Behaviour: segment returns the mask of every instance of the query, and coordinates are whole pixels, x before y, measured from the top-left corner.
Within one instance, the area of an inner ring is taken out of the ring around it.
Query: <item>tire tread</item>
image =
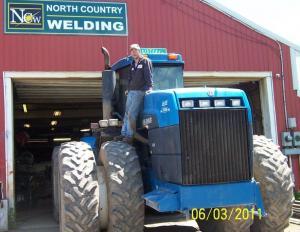
[[[105,166],[106,179],[108,190],[109,216],[108,232],[142,232],[144,227],[144,210],[143,189],[143,185],[140,165],[138,157],[134,148],[128,144],[121,142],[110,141],[112,142],[107,142],[102,145],[100,153],[100,162]]]
[[[292,172],[287,163],[287,157],[282,154],[278,145],[274,144],[272,140],[268,139],[264,136],[257,136],[255,135],[253,140],[254,152],[254,176],[257,181],[260,182],[261,190],[265,209],[268,215],[260,220],[256,219],[254,222],[252,231],[258,232],[261,231],[266,232],[270,231],[275,232],[282,232],[289,224],[289,219],[292,214],[292,207],[294,200],[294,196],[293,192],[294,184],[292,180]]]
[[[96,170],[96,164],[92,150],[89,145],[83,142],[69,142],[61,145],[59,156],[59,161],[60,191],[60,206],[61,204],[60,213],[60,231],[63,232],[67,231],[74,232],[92,232],[99,231],[99,188]]]

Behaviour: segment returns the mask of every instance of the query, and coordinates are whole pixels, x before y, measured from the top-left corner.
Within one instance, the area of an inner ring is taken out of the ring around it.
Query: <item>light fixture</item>
[[[56,117],[60,117],[62,113],[61,111],[57,110],[56,110],[53,112],[53,116]]]
[[[56,120],[52,120],[50,123],[51,126],[56,126],[58,122]]]
[[[100,120],[99,123],[100,127],[108,127],[109,123],[108,125],[108,120]]]
[[[25,123],[24,126],[24,128],[30,128],[32,126],[28,123]]]
[[[194,100],[183,100],[181,103],[182,107],[185,108],[189,108],[194,107]]]
[[[203,108],[208,107],[212,106],[211,105],[210,100],[199,100],[199,107]]]
[[[171,53],[169,54],[168,55],[168,59],[171,60],[177,60],[178,58],[178,54]]]
[[[54,138],[53,140],[54,142],[58,142],[71,141],[71,138]]]
[[[241,105],[241,100],[239,99],[233,99],[229,100],[231,101],[231,106],[236,107],[240,107]]]
[[[109,122],[109,126],[118,126],[118,119],[109,119],[108,122]]]
[[[225,105],[225,100],[224,99],[220,99],[218,100],[214,100],[214,106],[217,107],[225,107],[226,103]]]
[[[53,127],[52,126],[51,131],[54,131],[56,129]]]
[[[23,112],[26,113],[28,112],[27,107],[27,105],[26,104],[22,104],[23,108]]]
[[[30,139],[29,138],[28,143],[48,143],[49,142],[48,139]]]
[[[85,128],[87,129],[81,129],[80,132],[89,132],[90,130],[90,128]]]

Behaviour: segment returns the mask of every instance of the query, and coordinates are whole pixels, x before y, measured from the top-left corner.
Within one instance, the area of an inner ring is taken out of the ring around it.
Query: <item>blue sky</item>
[[[300,0],[214,0],[230,9],[249,19],[259,25],[275,33],[300,46]]]

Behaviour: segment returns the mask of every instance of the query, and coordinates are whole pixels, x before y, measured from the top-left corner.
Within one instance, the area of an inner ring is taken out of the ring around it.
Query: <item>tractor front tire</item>
[[[144,229],[144,210],[143,185],[139,159],[134,148],[127,143],[111,141],[102,144],[100,152],[100,160],[104,167],[104,176],[107,188],[108,208],[108,219],[107,232],[142,232]]]
[[[59,152],[58,159],[60,188],[59,191],[60,203],[59,201],[60,209],[59,213],[60,215],[60,232],[94,232],[99,231],[99,187],[97,177],[97,173],[96,164],[93,152],[90,146],[83,142],[71,142],[62,144]]]
[[[59,201],[58,196],[59,190],[58,171],[58,158],[60,146],[55,146],[52,153],[52,191],[53,209],[53,215],[54,219],[58,224],[59,220]]]
[[[292,179],[292,172],[287,163],[287,157],[283,155],[279,148],[279,146],[274,144],[271,140],[263,136],[254,136],[253,142],[254,148],[254,158],[253,156],[254,174],[255,180],[259,182],[263,200],[264,207],[268,215],[261,219],[255,218],[254,222],[251,228],[251,231],[260,232],[282,232],[289,224],[289,219],[292,213],[292,207],[294,199],[293,190],[294,185]]]

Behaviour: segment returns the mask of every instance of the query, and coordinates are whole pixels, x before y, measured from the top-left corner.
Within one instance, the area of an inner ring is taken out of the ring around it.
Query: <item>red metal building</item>
[[[261,95],[262,124],[264,125],[264,133],[281,144],[281,132],[290,130],[286,127],[284,96],[286,96],[286,118],[296,118],[298,124],[294,130],[300,130],[300,99],[297,95],[297,70],[292,69],[292,58],[297,56],[300,48],[252,24],[236,14],[211,1],[187,0],[183,1],[179,0],[131,0],[126,1],[118,0],[127,3],[128,17],[128,36],[55,35],[6,34],[2,31],[0,35],[0,69],[3,74],[3,78],[25,75],[36,72],[42,73],[61,72],[100,72],[103,68],[103,60],[100,50],[101,45],[107,47],[112,55],[113,62],[127,54],[129,44],[138,42],[142,47],[163,47],[170,51],[181,53],[185,61],[185,79],[186,86],[196,86],[223,82],[232,85],[240,83],[257,81],[260,86],[258,91]],[[4,100],[0,101],[0,130],[1,134],[0,147],[0,181],[7,185],[3,194],[9,197],[9,176],[13,171],[7,162],[11,147],[6,144],[8,137],[12,135],[7,123],[9,110],[5,100],[6,94],[5,81],[0,83],[0,97]],[[293,156],[293,170],[295,175],[297,190],[299,190],[299,161],[297,156]],[[4,29],[4,11],[2,3],[0,13],[1,18],[0,27]],[[281,62],[281,48],[282,50],[282,65]]]

